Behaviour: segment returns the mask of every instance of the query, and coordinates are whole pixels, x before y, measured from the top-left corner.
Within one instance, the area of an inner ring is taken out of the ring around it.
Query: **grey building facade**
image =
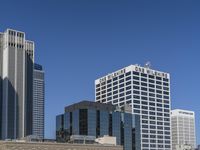
[[[13,139],[20,138],[32,134],[32,113],[33,91],[33,74],[34,52],[34,42],[26,40],[24,32],[13,30],[8,28],[4,33],[0,33],[0,91],[0,101],[1,113],[0,118],[1,126],[0,124],[1,139]]]
[[[123,147],[121,146],[115,146],[91,144],[70,144],[64,143],[46,142],[0,142],[0,150],[123,150]]]
[[[140,116],[140,122],[141,144],[140,146],[142,150],[171,150],[171,121],[170,114],[171,110],[170,89],[170,74],[165,72],[160,71],[151,69],[148,65],[142,67],[136,64],[137,65],[131,65],[121,69],[95,80],[95,102],[111,104],[122,108],[125,104],[131,106],[132,110],[132,114],[136,114]]]
[[[133,115],[129,112],[125,112],[117,107],[110,104],[104,104],[93,102],[87,101],[83,101],[78,103],[65,107],[65,113],[57,116],[56,119],[56,137],[58,141],[68,142],[71,135],[78,135],[93,136],[97,138],[106,135],[117,137],[116,138],[117,145],[123,145],[125,150],[132,150],[139,149],[140,135],[138,132],[140,132],[140,126],[139,122],[140,122],[138,115]]]
[[[44,71],[41,65],[38,64],[34,64],[33,82],[33,135],[34,135],[41,139],[44,139],[44,113],[45,95],[45,84],[44,75]]]

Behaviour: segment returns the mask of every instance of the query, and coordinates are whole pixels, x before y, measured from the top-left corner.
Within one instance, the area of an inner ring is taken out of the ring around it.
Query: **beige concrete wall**
[[[33,143],[15,142],[0,142],[0,150],[122,150],[124,149],[120,146],[108,146],[98,145],[88,144],[90,145],[69,144],[51,143]]]

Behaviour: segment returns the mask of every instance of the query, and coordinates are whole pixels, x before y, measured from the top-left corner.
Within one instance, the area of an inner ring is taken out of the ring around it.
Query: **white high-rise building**
[[[44,107],[45,99],[44,101],[45,95],[45,84],[44,75],[44,71],[41,65],[37,64],[35,64],[34,67],[33,84],[33,135],[34,135],[41,139],[44,139]]]
[[[171,111],[170,92],[170,74],[168,73],[150,69],[149,65],[142,67],[138,65],[131,65],[124,68],[100,78],[95,81],[95,98],[96,102],[105,103],[110,103],[116,105],[120,107],[128,103],[132,108],[132,113],[140,116],[140,133],[135,133],[137,134],[136,145],[136,150],[171,150],[171,121],[170,115]]]
[[[34,52],[34,42],[26,40],[24,32],[14,30],[10,29],[5,30],[7,31],[0,33],[0,108],[0,139],[12,139],[21,138],[28,135],[32,134],[32,112],[33,90],[33,74]]]
[[[192,111],[177,109],[171,111],[171,116],[172,124],[171,122],[172,132],[172,146],[173,150],[176,150],[176,147],[180,147],[184,145],[188,145],[192,146],[193,149],[196,148],[196,144],[195,127],[195,113]]]

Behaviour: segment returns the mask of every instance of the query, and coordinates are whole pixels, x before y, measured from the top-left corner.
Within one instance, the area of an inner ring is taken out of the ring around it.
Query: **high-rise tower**
[[[44,102],[45,104],[44,98],[45,94],[44,89],[45,91],[44,71],[41,65],[37,64],[35,64],[34,67],[33,84],[33,135],[37,136],[38,138],[43,139],[44,137]]]
[[[176,150],[177,147],[182,147],[180,146],[188,145],[192,147],[194,149],[196,148],[196,144],[195,127],[195,113],[192,111],[177,109],[171,111],[172,129],[172,146],[173,150]]]
[[[95,81],[95,96],[96,102],[105,103],[110,103],[117,106],[121,107],[128,103],[132,108],[132,113],[140,116],[140,140],[140,145],[135,149],[140,150],[171,150],[171,138],[170,115],[171,108],[170,95],[170,77],[169,73],[167,73],[151,69],[148,64],[144,67],[137,65],[131,65],[101,78],[100,78]]]
[[[2,91],[0,95],[1,117],[1,139],[14,139],[23,137],[32,134],[32,124],[33,116],[32,118],[33,88],[33,74],[34,52],[34,42],[26,40],[24,32],[13,30],[8,28],[5,32],[0,34],[0,77],[2,81],[0,84],[0,90]]]

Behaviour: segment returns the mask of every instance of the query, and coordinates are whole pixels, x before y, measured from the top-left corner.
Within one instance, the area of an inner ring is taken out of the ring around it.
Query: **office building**
[[[45,92],[45,86],[44,75],[44,71],[41,65],[37,64],[34,64],[33,82],[33,135],[34,135],[41,139],[44,139],[44,106],[45,100],[44,102]]]
[[[138,136],[140,131],[140,121],[138,116],[128,112],[124,112],[123,110],[118,108],[110,104],[104,104],[88,101],[83,101],[78,103],[65,107],[65,113],[57,116],[56,119],[56,137],[57,141],[66,142],[70,142],[71,136],[89,136],[90,139],[98,138],[105,137],[105,135],[109,136],[116,137],[116,141],[117,145],[123,145],[125,150],[134,150],[139,144],[136,142],[140,142],[140,137]],[[125,111],[129,109],[124,109]]]
[[[0,79],[1,77],[0,86],[0,92],[1,120],[1,125],[0,129],[1,133],[1,139],[13,139],[20,138],[32,134],[32,112],[33,90],[33,74],[34,52],[34,42],[26,40],[24,32],[8,29],[6,31],[0,34]]]
[[[128,104],[132,109],[132,113],[140,116],[140,131],[141,137],[140,142],[140,146],[138,150],[171,150],[171,142],[170,113],[171,109],[170,94],[170,75],[171,74],[151,69],[147,63],[144,68],[138,65],[131,65],[129,66],[95,80],[95,98],[96,102],[103,103],[112,104],[121,107]]]
[[[175,150],[177,146],[178,147],[182,147],[183,145],[187,145],[192,147],[192,149],[195,149],[196,147],[196,143],[195,126],[195,113],[192,111],[177,109],[171,111],[172,129],[172,146],[173,150]]]
[[[22,142],[24,141],[18,142],[9,142],[4,141],[0,142],[0,150],[123,150],[123,147],[121,146],[116,146],[91,144],[73,144],[65,143],[47,142]]]

